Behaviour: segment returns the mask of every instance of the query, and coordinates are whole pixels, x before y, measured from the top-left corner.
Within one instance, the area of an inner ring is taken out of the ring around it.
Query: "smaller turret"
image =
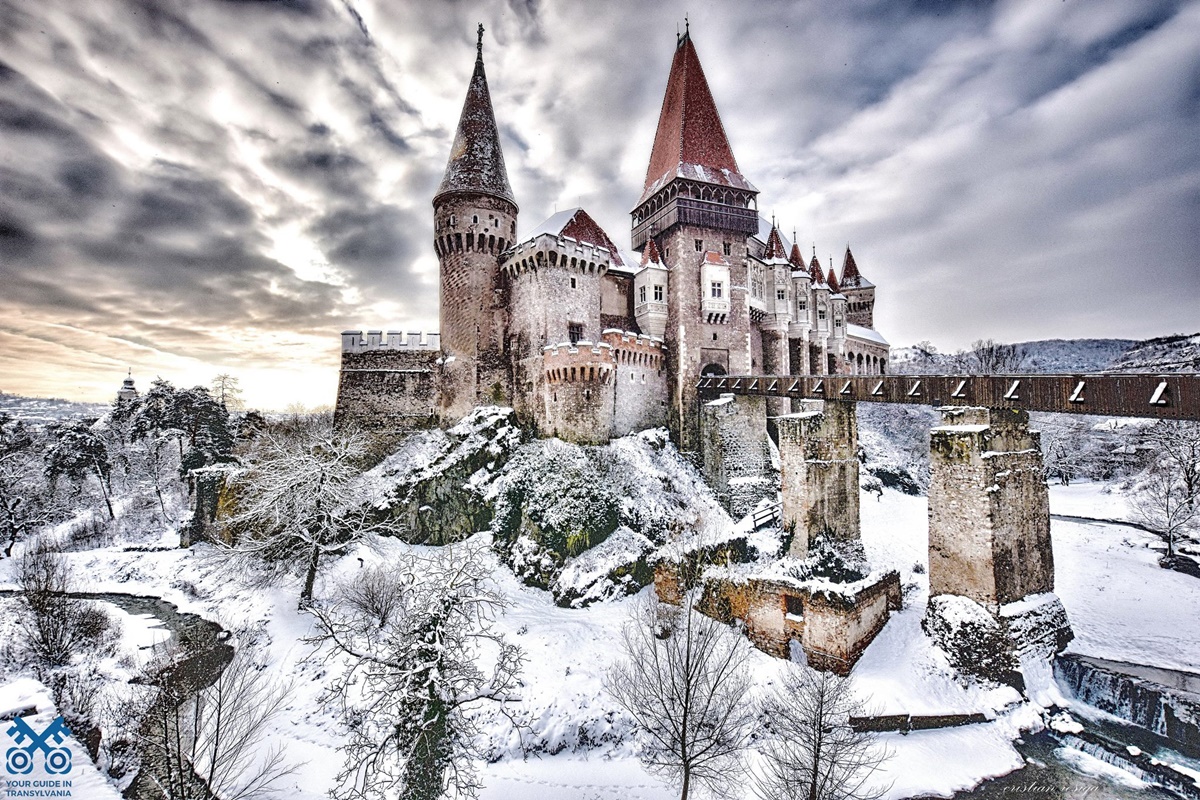
[[[121,389],[117,392],[117,402],[131,402],[139,397],[139,392],[135,386],[130,369],[125,379],[123,380]]]

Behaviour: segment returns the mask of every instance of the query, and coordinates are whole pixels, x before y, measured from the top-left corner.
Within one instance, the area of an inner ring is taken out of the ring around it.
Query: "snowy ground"
[[[485,725],[488,746],[500,760],[482,767],[485,800],[519,797],[529,800],[615,798],[657,800],[678,794],[639,765],[627,720],[601,688],[605,668],[617,657],[620,630],[633,598],[572,611],[554,606],[549,593],[524,587],[497,563],[495,580],[514,603],[501,625],[529,656],[520,710],[541,753],[521,758],[515,732],[498,716]],[[886,491],[880,500],[865,494],[862,504],[864,541],[874,566],[899,569],[906,588],[905,608],[894,616],[854,670],[857,689],[880,713],[984,712],[996,721],[954,729],[882,736],[879,743],[895,753],[885,766],[884,782],[892,782],[887,798],[904,798],[918,793],[947,795],[1018,767],[1022,761],[1012,744],[1022,728],[1041,725],[1034,708],[1020,702],[1015,690],[957,683],[919,628],[929,588],[925,573],[927,513],[925,499]],[[153,595],[215,620],[234,632],[239,645],[260,647],[273,672],[291,680],[291,701],[272,734],[286,744],[289,757],[304,765],[283,783],[283,796],[301,800],[325,798],[341,759],[336,748],[342,734],[335,714],[319,704],[325,667],[310,659],[312,649],[301,640],[313,631],[308,617],[295,611],[298,585],[258,588],[243,585],[203,549],[129,553],[115,548],[70,554],[81,589]],[[1056,521],[1053,525],[1058,591],[1070,615],[1077,636],[1072,652],[1200,671],[1200,644],[1190,634],[1200,613],[1200,582],[1156,567],[1148,535],[1124,525]],[[1120,498],[1093,484],[1052,488],[1052,511],[1077,516],[1120,518]],[[375,551],[363,549],[340,560],[323,578],[327,583],[407,547],[389,539]],[[18,697],[36,697],[41,716],[52,719],[49,699],[35,682],[22,678],[2,688],[0,706],[16,704]],[[760,687],[775,680],[783,663],[755,651],[750,667]],[[161,630],[125,615],[124,626],[131,645],[144,645],[163,635]],[[11,584],[10,561],[0,561],[0,584]],[[580,746],[581,730],[592,740],[609,741],[598,748]],[[77,797],[113,797],[98,788]]]

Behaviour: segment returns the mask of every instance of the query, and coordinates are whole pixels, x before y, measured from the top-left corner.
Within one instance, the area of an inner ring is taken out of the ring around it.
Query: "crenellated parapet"
[[[613,255],[606,247],[579,241],[569,236],[557,236],[550,234],[541,234],[519,244],[507,253],[502,269],[512,279],[524,273],[534,272],[548,267],[573,270],[586,274],[604,275],[613,264]]]
[[[364,335],[363,331],[345,331],[341,333],[342,353],[356,353],[372,351],[441,351],[440,333],[433,332],[425,334],[421,332],[412,332],[369,330]]]
[[[628,364],[637,365],[656,370],[664,368],[666,351],[664,343],[660,338],[612,328],[602,331],[602,341],[611,348],[617,364]]]
[[[617,368],[612,346],[606,342],[594,343],[587,341],[580,341],[573,344],[569,342],[548,346],[543,349],[543,360],[546,380],[551,385],[588,382],[610,383]]]

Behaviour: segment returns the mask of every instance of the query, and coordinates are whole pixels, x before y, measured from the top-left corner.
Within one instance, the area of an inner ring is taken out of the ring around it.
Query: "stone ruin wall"
[[[701,405],[700,442],[703,475],[721,503],[736,521],[751,512],[761,499],[774,497],[778,490],[766,426],[766,404],[764,398],[723,395],[720,399]]]
[[[407,337],[398,332],[369,331],[365,337],[359,330],[342,334],[342,352],[337,401],[335,409],[335,425],[340,427],[353,426],[368,432],[387,436],[438,424],[439,399],[442,387],[438,334],[430,334],[422,340],[421,333],[409,333]]]

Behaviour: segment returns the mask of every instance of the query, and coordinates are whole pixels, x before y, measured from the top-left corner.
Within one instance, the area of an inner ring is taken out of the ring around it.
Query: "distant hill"
[[[6,413],[17,419],[31,423],[42,424],[80,418],[98,418],[109,410],[110,406],[106,404],[83,403],[54,398],[30,398],[0,392],[0,413]]]
[[[1200,372],[1200,334],[1161,337],[1143,341],[1120,339],[1041,340],[1016,343],[1026,356],[1022,371],[1032,373],[1159,372]],[[954,373],[959,371],[954,353],[936,353],[928,355],[916,347],[893,348],[891,361],[892,371],[899,373]]]
[[[1189,335],[1177,335],[1157,338],[1136,343],[1109,364],[1108,370],[1126,372],[1134,371],[1155,372],[1200,372],[1200,333]]]

